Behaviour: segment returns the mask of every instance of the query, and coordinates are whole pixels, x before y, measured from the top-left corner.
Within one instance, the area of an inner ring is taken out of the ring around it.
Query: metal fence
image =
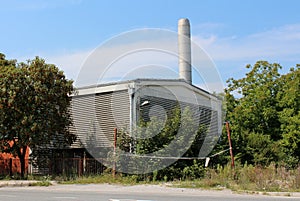
[[[87,159],[79,158],[56,158],[51,161],[49,170],[49,174],[52,175],[72,175],[76,176],[89,175],[93,175],[102,174],[105,168],[106,167],[97,160],[93,158],[85,158]]]
[[[59,175],[72,176],[95,175],[102,174],[105,168],[106,167],[97,160],[93,158],[54,158],[43,164],[40,164],[36,166],[32,165],[32,161],[28,159],[25,159],[25,174],[31,174],[50,175],[54,176]],[[15,158],[8,159],[0,159],[0,176],[10,176],[20,174],[21,170],[20,160]]]

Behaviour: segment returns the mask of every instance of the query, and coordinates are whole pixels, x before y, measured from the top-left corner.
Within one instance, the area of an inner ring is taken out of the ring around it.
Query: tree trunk
[[[24,179],[24,174],[25,176],[24,172],[25,174],[25,157],[22,153],[22,157],[20,158],[21,170],[21,178]]]
[[[9,172],[11,178],[13,176],[12,165],[12,158],[9,158]]]
[[[21,178],[24,179],[25,177],[25,163],[26,165],[25,161],[25,158],[26,154],[27,146],[22,147],[22,150],[20,150],[19,158],[21,167],[21,173],[20,171],[21,175]]]

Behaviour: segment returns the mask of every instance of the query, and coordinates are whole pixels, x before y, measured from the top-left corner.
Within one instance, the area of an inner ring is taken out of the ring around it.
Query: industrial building
[[[150,121],[150,116],[155,116],[163,120],[169,117],[167,113],[179,104],[182,109],[188,106],[193,113],[193,118],[200,125],[205,125],[207,128],[207,137],[211,139],[220,136],[222,124],[221,119],[221,101],[217,97],[206,91],[192,84],[191,54],[190,25],[188,19],[180,19],[178,23],[178,38],[179,68],[179,75],[178,79],[137,79],[96,85],[78,88],[77,94],[72,97],[72,115],[74,122],[74,131],[77,135],[79,140],[73,144],[72,148],[79,148],[86,147],[91,150],[91,146],[100,148],[113,147],[114,141],[114,128],[126,129],[130,132],[136,127],[141,117],[145,121]],[[211,149],[208,149],[204,145],[201,155],[207,155]]]
[[[182,112],[187,106],[192,112],[192,117],[196,125],[205,127],[206,131],[198,157],[204,157],[208,155],[212,149],[221,133],[222,123],[222,101],[212,94],[192,84],[191,50],[190,31],[190,25],[188,19],[180,19],[178,23],[178,33],[179,75],[178,79],[136,79],[95,85],[78,88],[76,93],[72,97],[72,107],[71,109],[73,121],[72,131],[77,135],[77,140],[68,149],[52,152],[53,156],[57,158],[75,157],[80,158],[92,157],[97,158],[105,157],[110,151],[114,150],[115,141],[114,136],[114,132],[116,128],[125,130],[130,134],[137,127],[140,120],[146,121],[151,121],[151,117],[155,117],[162,121],[166,121],[171,115],[170,111],[179,106]],[[51,168],[61,169],[62,163],[53,163]],[[85,162],[82,162],[80,166],[86,166]],[[183,156],[176,154],[175,157]]]

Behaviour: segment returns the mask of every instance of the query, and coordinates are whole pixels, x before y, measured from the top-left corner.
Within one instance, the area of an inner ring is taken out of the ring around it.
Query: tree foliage
[[[292,67],[288,74],[282,76],[279,81],[279,84],[281,88],[277,95],[279,112],[278,110],[278,118],[280,122],[280,131],[282,135],[282,139],[280,142],[280,146],[282,146],[284,150],[283,150],[285,155],[284,157],[286,162],[292,164],[298,163],[300,159],[299,157],[300,155],[300,65],[297,65],[296,69]]]
[[[63,73],[54,65],[50,64],[46,64],[44,60],[38,57],[25,63],[16,63],[16,61],[7,61],[2,53],[0,60],[0,127],[0,150],[17,155],[21,163],[21,176],[24,177],[25,163],[25,158],[27,147],[29,147],[34,151],[39,148],[52,146],[59,147],[72,143],[75,138],[69,131],[69,127],[72,123],[69,112],[70,100],[69,95],[74,91],[72,81],[66,79]]]
[[[139,176],[144,177],[161,180],[179,179],[188,177],[191,178],[198,178],[203,175],[204,169],[202,169],[198,160],[174,160],[173,157],[198,157],[202,145],[207,131],[207,126],[199,125],[194,119],[191,111],[188,106],[181,110],[178,106],[167,112],[168,116],[165,122],[160,120],[155,116],[151,117],[150,121],[145,121],[141,118],[137,129],[132,133],[133,137],[124,130],[120,129],[118,133],[117,142],[117,147],[126,152],[130,152],[131,151],[138,157],[142,155],[152,154],[154,158],[147,158],[147,160],[140,159],[140,164],[135,164],[142,168],[148,165],[152,165],[153,167],[157,167],[158,170],[152,173],[141,175]],[[162,170],[160,165],[170,162],[170,165]],[[200,168],[201,172],[195,172],[195,170]],[[162,156],[162,158],[155,158],[155,156]],[[130,147],[134,147],[131,150]],[[125,164],[128,166],[131,164]]]
[[[275,63],[272,64],[265,61],[258,61],[254,66],[248,65],[246,67],[249,71],[244,78],[238,79],[230,78],[227,82],[229,86],[225,89],[226,105],[227,109],[226,118],[231,124],[233,147],[236,158],[243,162],[266,165],[272,162],[279,162],[283,161],[289,164],[288,158],[292,158],[293,165],[299,162],[300,138],[299,132],[300,128],[299,117],[299,96],[300,70],[298,64],[296,68],[292,68],[287,74],[283,75],[279,73],[281,66]]]

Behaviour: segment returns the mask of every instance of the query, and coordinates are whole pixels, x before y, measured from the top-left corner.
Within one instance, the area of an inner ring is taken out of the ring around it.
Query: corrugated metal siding
[[[96,100],[95,98],[96,106],[96,117],[98,121],[101,131],[102,135],[110,141],[113,142],[114,128],[123,129],[129,129],[130,119],[130,98],[127,90],[122,90],[124,91],[119,91],[106,93],[96,94]]]
[[[138,90],[139,97],[138,102],[141,117],[145,122],[150,121],[150,117],[154,115],[160,120],[165,121],[165,118],[167,118],[171,110],[178,106],[180,107],[182,112],[187,106],[194,117],[192,117],[198,126],[203,126],[207,130],[205,134],[201,136],[202,142],[202,146],[199,157],[204,157],[208,155],[212,149],[219,137],[221,133],[221,107],[217,107],[215,106],[221,103],[216,103],[212,100],[199,94],[195,94],[195,99],[187,102],[182,101],[187,100],[186,96],[183,100],[177,100],[178,96],[177,97],[170,91],[163,87],[155,86],[144,86]],[[139,106],[144,103],[147,102],[147,104],[143,106]]]
[[[109,92],[89,95],[83,96],[74,96],[72,99],[72,116],[74,124],[75,129],[73,129],[78,137],[79,141],[78,141],[72,145],[73,148],[78,147],[82,147],[82,145],[86,147],[109,147],[113,146],[114,128],[122,128],[129,127],[130,98],[126,89],[121,91]]]
[[[165,121],[171,113],[170,111],[178,105],[182,108],[189,107],[194,119],[198,125],[203,125],[208,129],[204,137],[203,135],[203,145],[201,151],[201,156],[208,154],[221,133],[221,107],[220,102],[218,102],[208,94],[204,95],[200,93],[194,92],[189,88],[174,85],[170,86],[149,85],[145,85],[141,82],[135,89],[135,101],[133,104],[133,111],[130,111],[130,96],[128,90],[122,90],[106,92],[88,95],[81,95],[72,97],[72,116],[74,124],[74,130],[77,135],[79,140],[71,146],[74,147],[90,146],[105,147],[112,147],[113,141],[114,128],[130,129],[130,114],[137,114],[133,118],[133,122],[139,122],[139,114],[145,121],[149,121],[150,116],[155,115],[160,119]],[[141,107],[145,101],[148,103]],[[190,93],[195,95],[189,96]]]
[[[75,143],[73,143],[72,148],[79,147],[83,146],[81,145],[86,145],[86,143],[89,139],[88,140],[89,136],[97,135],[96,134],[96,132],[92,133],[89,131],[91,131],[90,127],[94,124],[96,119],[95,116],[95,96],[93,93],[92,95],[80,96],[76,96],[72,97],[72,111],[73,127],[72,131],[76,133],[77,137],[77,139]]]
[[[218,133],[218,130],[217,111],[212,111],[211,108],[204,106],[181,102],[177,103],[179,101],[162,98],[150,96],[144,96],[139,98],[142,104],[145,101],[149,101],[149,104],[148,104],[144,106],[140,109],[142,111],[141,114],[144,121],[150,121],[150,113],[155,114],[155,115],[158,119],[162,119],[162,120],[166,118],[165,115],[171,114],[171,110],[175,109],[178,105],[181,109],[181,111],[188,107],[192,115],[192,117],[198,124],[199,125],[204,125],[212,132]]]

